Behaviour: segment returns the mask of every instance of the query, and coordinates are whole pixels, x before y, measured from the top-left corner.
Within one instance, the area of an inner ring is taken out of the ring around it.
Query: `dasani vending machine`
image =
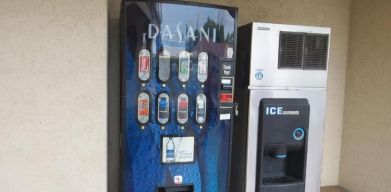
[[[231,145],[233,111],[236,35],[236,20],[237,12],[236,8],[185,2],[163,1],[159,2],[143,1],[123,1],[121,13],[122,73],[122,83],[121,176],[121,191],[126,192],[218,192],[228,191]]]

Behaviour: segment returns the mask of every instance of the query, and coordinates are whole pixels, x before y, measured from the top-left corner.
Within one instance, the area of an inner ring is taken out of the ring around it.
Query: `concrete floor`
[[[322,189],[321,187],[321,192],[348,192],[348,191],[342,188],[338,187],[323,187]]]

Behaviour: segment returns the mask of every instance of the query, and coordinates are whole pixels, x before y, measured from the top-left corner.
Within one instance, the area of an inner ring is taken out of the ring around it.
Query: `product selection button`
[[[232,80],[230,79],[222,79],[221,82],[223,85],[232,85]]]
[[[233,79],[230,79],[224,78],[222,79],[221,80],[221,89],[224,90],[228,90],[232,92],[233,84]]]
[[[233,102],[233,97],[232,93],[221,93],[220,96],[220,102]]]

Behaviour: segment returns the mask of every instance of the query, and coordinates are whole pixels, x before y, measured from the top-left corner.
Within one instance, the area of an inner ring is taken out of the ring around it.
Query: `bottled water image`
[[[175,160],[175,153],[174,155],[175,149],[175,145],[171,137],[170,137],[167,143],[166,150],[166,162],[174,162]]]

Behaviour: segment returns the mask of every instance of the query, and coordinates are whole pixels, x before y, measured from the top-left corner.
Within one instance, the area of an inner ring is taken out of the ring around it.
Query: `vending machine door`
[[[233,87],[235,70],[236,22],[237,9],[221,6],[172,1],[131,1],[124,0],[122,4],[121,17],[122,71],[122,122],[121,135],[122,139],[121,160],[121,192],[161,192],[165,191],[208,192],[228,192],[233,110]]]

